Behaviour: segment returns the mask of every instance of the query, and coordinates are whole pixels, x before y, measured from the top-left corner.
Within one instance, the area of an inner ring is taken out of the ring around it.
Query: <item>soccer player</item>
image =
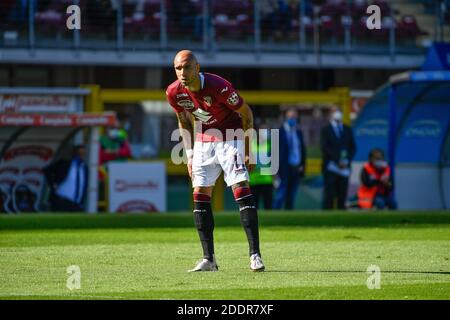
[[[238,130],[245,131],[253,128],[253,114],[250,108],[228,81],[214,74],[200,72],[200,66],[193,52],[185,49],[176,54],[174,61],[174,67],[178,79],[169,86],[166,91],[167,98],[176,113],[185,151],[188,159],[188,172],[193,184],[194,218],[204,255],[203,259],[190,271],[217,271],[218,267],[215,259],[213,234],[214,226],[214,220],[211,205],[211,198],[214,185],[216,180],[223,170],[225,183],[231,187],[236,201],[239,206],[241,223],[245,231],[249,243],[250,267],[251,271],[263,271],[265,267],[261,258],[259,243],[258,217],[254,199],[249,186],[249,176],[247,168],[251,170],[253,166],[250,162],[250,143],[245,143],[245,139],[227,139],[227,132]],[[191,145],[195,134],[195,144]]]

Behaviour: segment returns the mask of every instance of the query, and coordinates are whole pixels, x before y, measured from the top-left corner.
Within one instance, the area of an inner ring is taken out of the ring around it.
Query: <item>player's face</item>
[[[198,72],[199,70],[198,65],[194,60],[185,58],[180,58],[182,59],[176,59],[174,65],[176,73],[178,79],[182,84],[184,86],[188,87],[193,85],[196,80],[198,76]]]

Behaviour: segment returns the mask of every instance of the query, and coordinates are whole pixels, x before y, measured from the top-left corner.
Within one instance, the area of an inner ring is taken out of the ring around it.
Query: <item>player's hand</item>
[[[250,162],[250,156],[246,155],[244,160],[246,168],[247,168],[248,172],[252,172],[254,170],[255,166],[255,164]]]

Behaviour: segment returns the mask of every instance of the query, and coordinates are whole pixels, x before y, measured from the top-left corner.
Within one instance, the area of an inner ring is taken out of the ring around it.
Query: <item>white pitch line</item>
[[[110,296],[88,295],[83,294],[75,295],[64,295],[52,294],[54,295],[46,294],[29,294],[17,293],[19,294],[13,293],[10,294],[6,293],[1,293],[0,297],[6,297],[10,298],[17,297],[51,297],[60,298],[58,297],[65,298],[99,298],[110,299],[132,299],[130,300],[137,299],[142,299],[144,300],[149,298],[139,297],[134,297],[114,296]]]

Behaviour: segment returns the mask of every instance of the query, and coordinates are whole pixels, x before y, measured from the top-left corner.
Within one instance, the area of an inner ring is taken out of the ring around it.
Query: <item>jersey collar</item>
[[[201,84],[201,89],[205,88],[204,87],[204,78],[205,78],[203,73],[199,73]]]

